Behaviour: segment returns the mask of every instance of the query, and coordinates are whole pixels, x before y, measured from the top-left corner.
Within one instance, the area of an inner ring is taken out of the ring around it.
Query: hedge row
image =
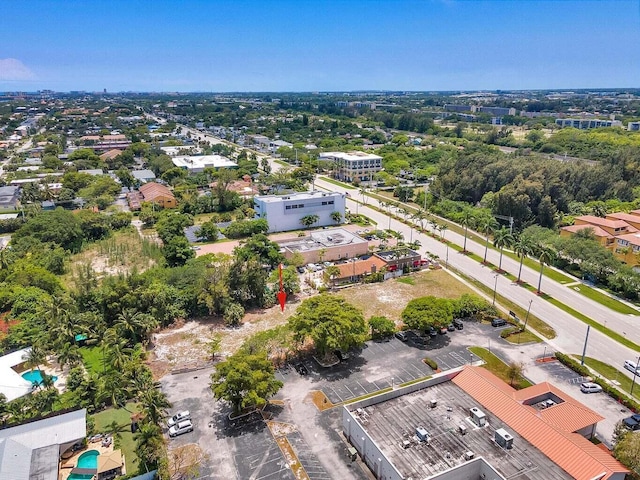
[[[598,384],[603,388],[603,391],[623,405],[633,411],[634,413],[640,411],[640,403],[639,403],[623,394],[616,388],[607,383],[603,378],[597,378],[592,381]],[[555,356],[561,363],[582,376],[591,376],[590,370],[569,356],[556,351]]]

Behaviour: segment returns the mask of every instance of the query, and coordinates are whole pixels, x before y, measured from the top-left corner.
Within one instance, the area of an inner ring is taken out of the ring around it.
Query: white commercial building
[[[376,155],[358,151],[346,152],[324,152],[319,155],[319,160],[333,162],[335,165],[335,177],[340,180],[351,182],[355,181],[366,182],[372,181],[376,173],[382,170],[382,157]]]
[[[177,167],[185,169],[189,171],[189,173],[196,173],[203,172],[205,168],[212,168],[216,169],[223,168],[237,168],[237,164],[224,156],[218,155],[203,155],[201,156],[183,156],[173,157],[172,160],[173,164]]]
[[[313,191],[297,193],[286,195],[264,195],[254,197],[256,215],[256,219],[265,218],[269,225],[269,232],[289,231],[304,228],[301,218],[311,215],[317,215],[319,220],[311,226],[332,226],[345,220],[346,195],[342,193]],[[332,217],[333,211],[341,214],[341,220],[337,223]]]

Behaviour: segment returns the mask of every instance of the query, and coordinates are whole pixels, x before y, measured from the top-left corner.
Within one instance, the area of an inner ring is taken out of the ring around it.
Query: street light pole
[[[492,305],[495,306],[495,304],[497,288],[498,275],[497,272],[494,276],[495,280],[494,285],[493,298]]]
[[[446,246],[446,253],[445,264],[445,268],[449,269],[448,268],[448,264],[449,248],[447,243]]]
[[[526,328],[530,311],[533,300],[531,298],[529,305],[526,316],[525,315],[525,320],[523,328],[518,332],[518,344],[520,344],[520,336],[522,331],[526,331]]]

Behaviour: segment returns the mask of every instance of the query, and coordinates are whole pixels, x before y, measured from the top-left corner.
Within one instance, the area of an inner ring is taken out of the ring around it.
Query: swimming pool
[[[71,473],[68,478],[67,480],[90,480],[94,478],[94,475],[88,474],[83,474]]]
[[[97,458],[99,455],[99,451],[95,450],[90,450],[81,454],[77,462],[76,467],[78,468],[97,469]]]
[[[41,385],[43,381],[42,373],[41,370],[32,370],[34,371],[29,371],[22,374],[22,378],[23,378],[33,384]],[[53,382],[57,381],[57,377],[56,376],[52,376],[52,378]]]

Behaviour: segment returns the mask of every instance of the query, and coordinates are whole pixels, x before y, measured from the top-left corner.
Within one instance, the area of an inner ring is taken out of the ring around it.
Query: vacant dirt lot
[[[306,296],[301,296],[288,303],[283,313],[278,306],[267,309],[251,311],[245,315],[242,325],[237,328],[227,328],[220,318],[206,317],[180,322],[154,335],[153,340],[154,348],[151,353],[149,363],[154,375],[158,378],[171,371],[203,367],[212,362],[206,345],[216,333],[222,337],[219,358],[226,357],[236,352],[245,340],[256,333],[276,327],[285,323]],[[427,270],[413,275],[385,282],[347,288],[335,293],[363,310],[366,319],[374,315],[383,315],[397,322],[403,309],[410,300],[422,296],[433,295],[438,297],[455,298],[472,291],[442,270]]]

